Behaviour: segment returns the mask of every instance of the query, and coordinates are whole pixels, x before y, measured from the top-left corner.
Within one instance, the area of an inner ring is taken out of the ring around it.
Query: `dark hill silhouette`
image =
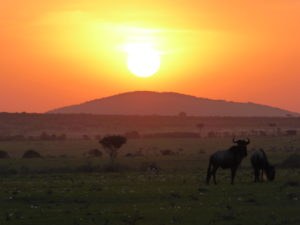
[[[260,117],[284,117],[290,115],[299,115],[299,114],[276,108],[264,105],[249,103],[240,103],[221,100],[214,100],[170,92],[163,92],[138,91],[134,92],[129,92],[120,94],[91,101],[76,105],[68,106],[49,111],[48,113],[66,113],[70,114],[77,113],[98,114],[115,115],[177,115],[181,112],[185,112],[187,115],[194,116],[240,116],[253,117],[251,116]]]

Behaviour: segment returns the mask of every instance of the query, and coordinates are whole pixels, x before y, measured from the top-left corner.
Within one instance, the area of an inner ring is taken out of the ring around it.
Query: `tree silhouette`
[[[199,123],[195,126],[199,129],[199,133],[201,137],[202,128],[203,130],[204,124],[203,123]]]
[[[187,117],[187,113],[183,111],[178,114],[178,116],[181,118],[183,118]]]
[[[99,142],[103,147],[107,154],[108,154],[110,158],[110,162],[112,165],[117,157],[118,151],[122,146],[122,145],[126,143],[127,141],[126,137],[118,135],[114,135],[112,136],[107,136],[101,139]]]
[[[271,127],[271,128],[273,131],[273,136],[277,135],[276,134],[276,130],[278,130],[276,128],[277,124],[275,123],[268,123],[269,127]],[[272,128],[273,128],[274,129],[272,129]]]

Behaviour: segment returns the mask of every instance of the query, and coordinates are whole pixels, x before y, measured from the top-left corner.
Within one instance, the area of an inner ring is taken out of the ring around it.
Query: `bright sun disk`
[[[142,77],[148,77],[156,73],[158,70],[160,66],[160,57],[159,52],[154,49],[150,44],[146,43],[129,43],[125,45],[125,50],[128,54],[127,63],[127,65],[130,71],[137,76]]]

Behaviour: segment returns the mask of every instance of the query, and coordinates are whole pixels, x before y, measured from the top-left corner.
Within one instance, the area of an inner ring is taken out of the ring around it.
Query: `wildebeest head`
[[[275,170],[274,166],[269,166],[267,170],[266,171],[266,175],[269,181],[273,181],[275,177]]]
[[[247,146],[250,142],[249,138],[246,139],[248,140],[235,140],[235,136],[233,139],[233,143],[237,144],[237,146],[241,152],[242,156],[247,156]]]

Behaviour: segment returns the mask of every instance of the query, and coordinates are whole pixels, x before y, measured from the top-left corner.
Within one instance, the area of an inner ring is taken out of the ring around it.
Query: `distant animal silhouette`
[[[228,149],[229,150],[218,151],[214,153],[210,156],[208,169],[207,172],[207,176],[206,180],[207,184],[209,184],[211,176],[213,176],[214,184],[217,184],[216,179],[216,173],[218,168],[220,167],[223,169],[231,169],[231,184],[233,184],[237,168],[238,168],[243,158],[247,156],[247,146],[250,142],[250,141],[247,137],[247,141],[243,140],[238,140],[236,141],[234,137],[233,139],[233,143],[236,144]]]
[[[274,166],[270,165],[266,154],[263,150],[264,149],[261,149],[257,150],[251,154],[251,162],[254,172],[254,177],[255,175],[254,182],[258,182],[263,181],[263,177],[264,171],[269,181],[273,181],[275,177],[275,170]]]

